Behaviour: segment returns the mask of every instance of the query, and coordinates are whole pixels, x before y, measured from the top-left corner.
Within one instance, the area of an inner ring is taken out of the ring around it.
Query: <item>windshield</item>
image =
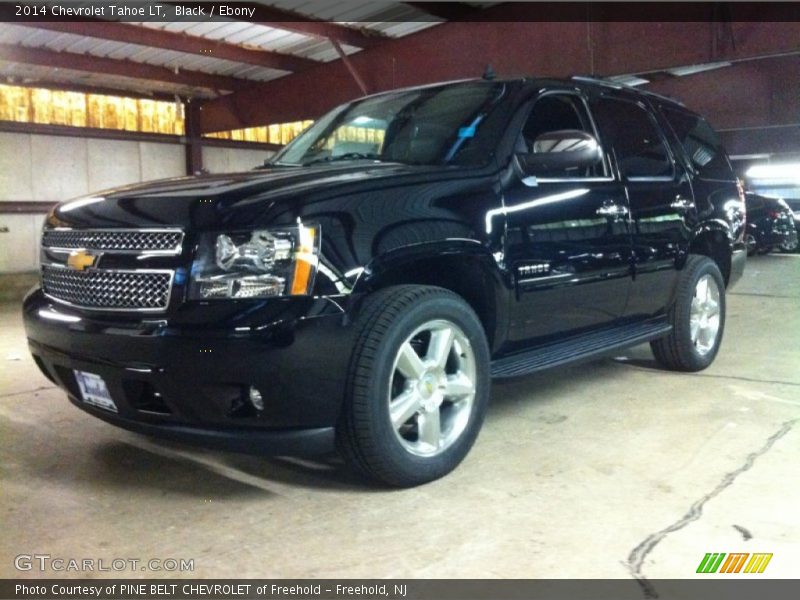
[[[466,166],[482,166],[490,159],[492,150],[490,136],[483,135],[481,125],[503,95],[506,84],[494,82],[477,81],[472,82],[406,90],[365,98],[337,108],[327,114],[294,140],[273,159],[272,164],[302,166],[342,160],[366,159],[424,165],[452,164]]]

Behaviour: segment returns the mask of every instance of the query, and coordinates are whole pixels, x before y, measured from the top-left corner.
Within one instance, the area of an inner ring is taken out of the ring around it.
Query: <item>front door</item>
[[[628,205],[623,186],[612,176],[608,158],[604,157],[591,167],[565,168],[531,176],[521,171],[504,190],[504,209],[507,230],[505,260],[514,277],[516,289],[516,301],[511,311],[510,340],[519,342],[576,332],[609,324],[622,316],[631,282],[631,243],[628,215]],[[584,99],[573,91],[547,92],[536,100],[521,133],[517,152],[528,152],[536,139],[544,133],[565,130],[579,130],[598,136]]]

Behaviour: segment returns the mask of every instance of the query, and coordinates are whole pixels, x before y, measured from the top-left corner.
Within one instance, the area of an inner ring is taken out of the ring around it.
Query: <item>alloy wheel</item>
[[[720,326],[720,291],[717,283],[713,277],[707,274],[697,280],[691,304],[690,315],[690,336],[693,344],[699,355],[705,355],[715,347]]]
[[[455,443],[467,428],[476,396],[476,358],[468,338],[458,326],[448,320],[432,320],[421,325],[401,345],[395,358],[388,394],[389,412],[392,428],[404,448],[414,455],[428,457],[439,455]]]

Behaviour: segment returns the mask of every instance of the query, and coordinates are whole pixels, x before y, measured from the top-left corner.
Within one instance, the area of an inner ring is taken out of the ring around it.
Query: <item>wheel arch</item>
[[[722,275],[726,286],[728,285],[731,275],[733,247],[729,227],[725,223],[714,221],[707,221],[697,228],[689,246],[689,253],[706,256],[712,259],[717,265]]]
[[[450,240],[442,242],[424,243],[392,251],[377,257],[369,263],[353,289],[353,294],[368,293],[394,285],[429,285],[444,288],[463,298],[477,314],[485,331],[490,348],[494,350],[506,337],[508,321],[508,302],[510,290],[494,258],[486,248],[477,241],[467,240]]]

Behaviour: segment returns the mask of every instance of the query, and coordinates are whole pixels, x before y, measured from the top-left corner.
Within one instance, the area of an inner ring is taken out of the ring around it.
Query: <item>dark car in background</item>
[[[779,249],[783,252],[798,252],[800,249],[800,198],[784,198],[785,201],[789,207],[793,214],[794,226],[799,240],[793,244],[789,243],[782,245]]]
[[[798,245],[798,233],[795,214],[787,203],[781,199],[764,196],[750,192],[746,192],[747,229],[745,239],[747,246],[748,255],[759,253],[765,254],[777,249],[787,252],[797,251]]]

